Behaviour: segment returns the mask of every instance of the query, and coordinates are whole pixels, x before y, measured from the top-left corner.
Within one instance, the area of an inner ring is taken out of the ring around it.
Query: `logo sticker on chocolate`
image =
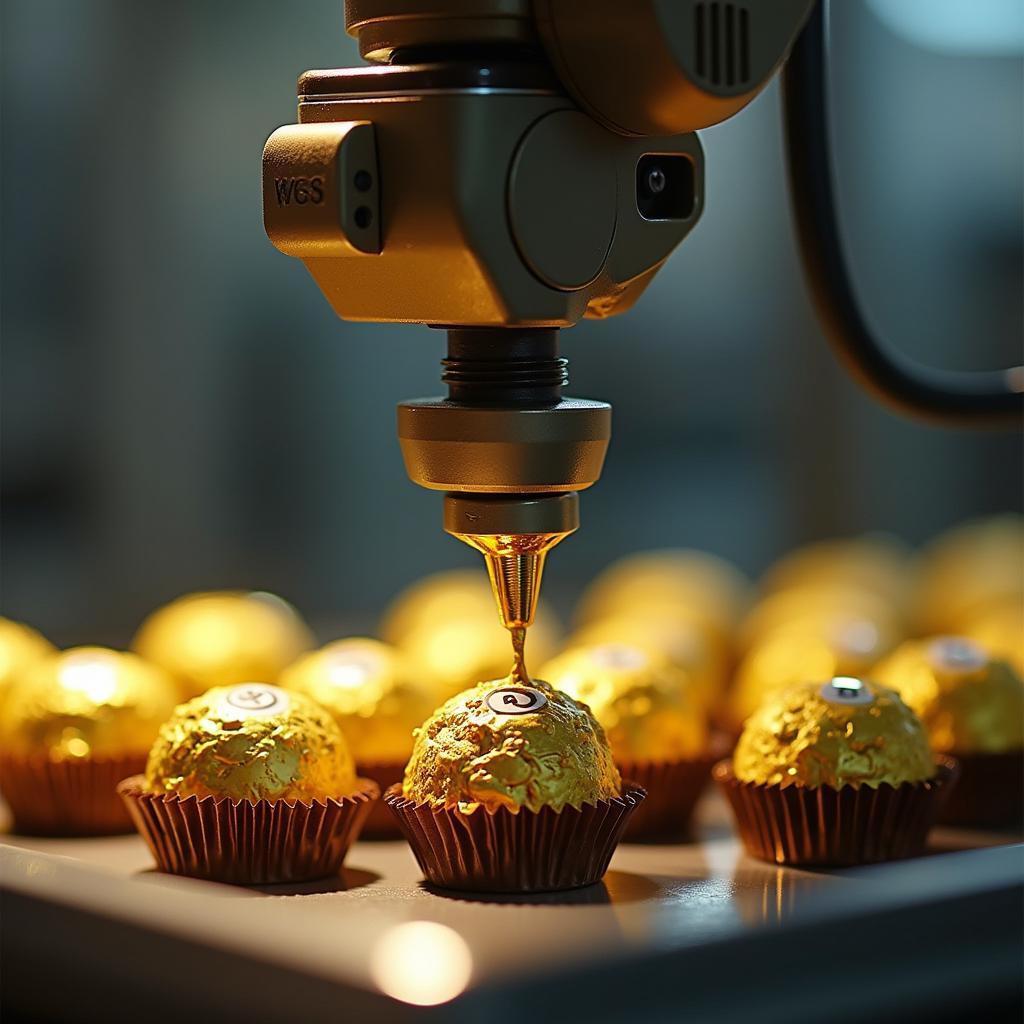
[[[874,696],[861,680],[851,677],[835,677],[820,688],[820,695],[829,703],[847,706],[859,706],[868,705],[874,702]]]
[[[969,640],[957,637],[942,637],[929,644],[928,653],[933,666],[937,671],[949,673],[972,673],[984,668],[987,663],[986,655],[982,648]]]
[[[223,699],[222,713],[226,717],[233,715],[241,717],[263,717],[287,712],[290,702],[289,696],[284,690],[267,684],[255,683],[247,683],[232,687]]]
[[[498,688],[489,692],[485,697],[485,701],[490,710],[498,714],[507,715],[521,715],[536,712],[543,708],[547,703],[547,696],[540,691],[529,687],[510,687]]]

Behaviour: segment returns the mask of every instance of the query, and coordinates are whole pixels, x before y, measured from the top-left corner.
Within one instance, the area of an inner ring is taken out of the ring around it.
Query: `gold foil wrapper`
[[[282,674],[280,682],[284,688],[305,694],[330,712],[344,734],[357,764],[381,762],[405,762],[411,753],[413,730],[422,724],[436,706],[431,690],[415,677],[413,667],[406,657],[390,646],[371,639],[352,638],[337,641],[303,656]]]
[[[0,711],[0,746],[10,756],[31,757],[44,754],[53,760],[97,757],[112,758],[144,754],[149,749],[162,722],[171,714],[177,699],[177,688],[166,674],[135,655],[99,647],[80,647],[50,655],[34,663],[11,687]]]
[[[56,652],[56,648],[41,634],[27,625],[8,619],[0,617],[0,712],[8,691],[15,680],[34,664],[43,658]]]
[[[668,549],[642,552],[613,563],[595,579],[582,597],[576,617],[583,624],[624,613],[634,615],[647,610],[668,611],[674,609],[696,617],[712,635],[725,639],[730,636],[749,602],[750,584],[744,575],[729,562],[708,553],[687,549]]]
[[[465,815],[476,811],[561,809],[618,797],[621,782],[602,728],[586,707],[538,680],[527,687],[513,686],[501,680],[481,684],[448,700],[417,731],[412,756],[406,768],[403,785],[406,798],[416,803],[457,809]]]
[[[1008,601],[988,608],[969,620],[962,631],[963,636],[977,643],[995,658],[1008,662],[1019,676],[1024,677],[1024,601]]]
[[[771,633],[748,651],[737,667],[733,687],[722,706],[724,726],[738,735],[746,721],[764,701],[784,689],[798,683],[826,680],[836,676],[862,676],[896,644],[896,633],[882,631],[873,621],[853,616],[836,615],[812,624],[805,620]]]
[[[895,538],[878,535],[863,536],[822,541],[800,547],[781,558],[767,570],[761,580],[762,589],[768,593],[796,588],[819,589],[843,589],[877,595],[902,615],[909,611],[914,595],[917,578],[917,567],[908,548]]]
[[[833,684],[845,682],[856,689],[863,703],[845,704],[824,696],[829,683],[808,683],[795,685],[768,698],[747,722],[732,757],[736,778],[745,783],[813,788],[875,787],[928,780],[934,772],[934,761],[922,723],[894,691],[871,682],[836,679]]]
[[[737,645],[740,651],[747,651],[780,632],[792,631],[827,638],[846,628],[846,623],[864,623],[873,628],[879,637],[881,647],[893,646],[905,637],[904,618],[890,601],[878,594],[855,587],[841,585],[809,584],[767,594],[750,611],[740,626],[737,635]]]
[[[1024,749],[1024,681],[1006,662],[992,659],[979,645],[963,638],[945,637],[906,643],[874,668],[873,677],[898,691],[904,700],[923,720],[933,749],[956,754],[999,753]]]
[[[923,855],[928,835],[956,784],[959,769],[956,760],[939,756],[926,780],[874,786],[844,786],[838,789],[826,784],[814,788],[744,781],[737,777],[729,760],[718,762],[713,771],[714,778],[730,803],[741,840],[750,856],[772,863],[794,866],[854,866]]]
[[[657,651],[633,645],[615,644],[598,644],[572,648],[542,667],[538,675],[552,686],[588,706],[603,728],[616,761],[633,763],[679,761],[698,757],[707,750],[709,734],[706,706],[688,676]]]
[[[147,844],[160,871],[233,884],[273,884],[302,882],[338,875],[350,847],[357,837],[380,791],[371,780],[355,779],[352,793],[322,800],[255,801],[152,793],[142,775],[124,779],[117,788],[133,823]]]
[[[602,878],[631,817],[646,796],[642,787],[623,782],[621,795],[556,810],[553,806],[515,812],[506,807],[467,814],[454,807],[439,807],[407,798],[399,785],[385,793],[385,801],[411,847],[427,882],[439,888],[470,892],[528,893],[567,890],[594,884]]]
[[[309,801],[343,797],[357,785],[353,759],[341,731],[329,713],[307,697],[265,684],[253,683],[215,689],[178,707],[172,717],[164,724],[151,751],[145,772],[148,788],[155,793],[173,793],[182,798],[190,796],[253,801]]]
[[[281,672],[314,643],[311,633],[294,608],[276,595],[262,592],[216,591],[182,596],[152,613],[141,626],[131,646],[146,659],[168,671],[178,681],[181,697],[196,696],[215,686],[230,686],[252,681],[277,682]]]
[[[422,682],[430,686],[435,706],[483,679],[497,679],[507,673],[509,665],[509,633],[499,621],[489,580],[483,572],[475,570],[441,573],[428,577],[403,592],[385,614],[380,629],[381,638],[404,654]],[[551,610],[541,603],[529,632],[530,660],[537,665],[554,655],[559,643],[560,631]]]
[[[1024,516],[1008,514],[968,522],[940,536],[928,546],[923,554],[917,609],[918,633],[925,634],[959,633],[970,620],[999,605],[1010,603],[1020,607],[1024,602]]]
[[[684,610],[641,609],[636,612],[623,611],[612,617],[595,620],[577,631],[567,644],[568,648],[591,646],[599,644],[622,644],[657,651],[688,676],[694,691],[705,706],[710,708],[718,701],[724,688],[731,665],[730,645],[699,621],[697,616]]]

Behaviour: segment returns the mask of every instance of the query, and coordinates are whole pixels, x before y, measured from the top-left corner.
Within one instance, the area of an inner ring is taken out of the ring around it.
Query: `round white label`
[[[969,640],[957,637],[942,637],[929,644],[928,653],[933,665],[938,671],[956,673],[970,673],[983,668],[987,662],[986,654],[981,647]]]
[[[222,700],[222,714],[226,717],[233,715],[240,717],[261,717],[285,713],[290,705],[289,695],[282,689],[268,684],[258,683],[245,683],[231,688]]]
[[[830,703],[848,706],[861,706],[873,703],[875,698],[862,681],[852,677],[835,677],[820,688],[820,693],[823,698]]]
[[[538,711],[547,704],[547,696],[540,691],[530,687],[516,687],[510,686],[494,689],[487,694],[485,701],[490,710],[498,714],[509,715],[522,715]]]

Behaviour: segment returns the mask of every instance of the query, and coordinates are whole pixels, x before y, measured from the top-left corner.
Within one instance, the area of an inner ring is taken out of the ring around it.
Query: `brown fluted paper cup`
[[[602,878],[629,819],[646,795],[642,787],[624,782],[622,796],[575,808],[568,805],[559,812],[547,806],[538,811],[521,810],[516,813],[503,808],[493,813],[481,808],[467,815],[456,808],[437,808],[403,798],[401,786],[393,786],[384,796],[427,881],[437,887],[468,892],[531,893],[567,890],[593,884]]]
[[[720,761],[712,774],[732,806],[739,834],[749,855],[776,864],[811,866],[851,866],[916,856],[924,852],[927,835],[939,815],[942,805],[958,774],[958,764],[953,758],[936,758],[936,773],[933,779],[896,785],[821,787],[768,785],[738,781],[733,773],[731,760]]]
[[[360,835],[362,839],[382,840],[401,839],[402,834],[392,813],[383,800],[377,800],[373,804]],[[405,762],[361,762],[356,766],[360,775],[377,783],[381,793],[385,793],[391,787],[402,782],[404,776]]]
[[[630,817],[623,835],[624,842],[664,841],[682,839],[688,835],[693,811],[711,776],[711,770],[718,756],[709,754],[704,757],[672,762],[618,762],[620,774],[633,780],[646,791],[646,797]]]
[[[960,766],[959,780],[942,808],[939,818],[939,823],[968,828],[1009,828],[1024,829],[1024,750],[995,753],[956,753],[955,757]]]
[[[149,793],[145,787],[142,775],[123,780],[117,788],[136,827],[148,845],[160,870],[168,873],[237,884],[297,883],[337,875],[349,850],[380,791],[373,781],[359,778],[359,789],[351,795],[324,801],[234,801],[230,799]]]
[[[146,761],[145,753],[120,757],[96,757],[52,759],[46,753],[28,757],[0,754],[0,788],[12,814],[15,832],[34,835],[73,836],[105,835],[132,832],[132,820],[117,793],[117,784],[127,775],[142,771]]]

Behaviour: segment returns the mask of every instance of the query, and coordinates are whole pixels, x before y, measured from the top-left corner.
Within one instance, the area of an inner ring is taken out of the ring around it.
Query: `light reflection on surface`
[[[472,973],[472,956],[466,943],[452,928],[432,922],[416,921],[402,924],[386,931],[372,951],[370,969],[373,980],[384,993],[403,1002],[420,1006],[432,1006],[450,1001],[466,988]]]
[[[90,652],[68,657],[60,670],[60,683],[65,689],[82,693],[95,703],[100,704],[108,702],[115,693],[118,686],[117,656],[103,652]]]

